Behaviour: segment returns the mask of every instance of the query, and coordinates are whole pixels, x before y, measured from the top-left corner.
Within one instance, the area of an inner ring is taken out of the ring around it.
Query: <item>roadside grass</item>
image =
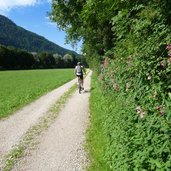
[[[13,150],[3,158],[1,162],[0,160],[0,170],[4,171],[8,171],[12,170],[15,165],[18,162],[24,157],[30,154],[30,151],[34,149],[39,142],[38,139],[39,135],[49,128],[50,126],[55,120],[58,116],[59,113],[66,103],[67,101],[72,95],[76,90],[77,88],[76,84],[75,84],[65,93],[64,94],[49,111],[48,113],[40,118],[38,123],[30,128],[22,138],[19,143],[18,145],[14,146]]]
[[[46,70],[36,70],[4,71],[0,71],[0,119],[8,116],[20,108],[41,96],[42,95],[56,88],[73,79],[74,78],[73,69],[48,69]]]
[[[105,133],[105,130],[103,129],[104,119],[105,106],[107,106],[104,96],[103,96],[101,91],[97,82],[97,78],[94,73],[92,77],[91,87],[92,91],[91,90],[90,103],[90,123],[91,123],[87,131],[87,138],[86,149],[87,149],[90,161],[89,171],[106,171],[110,170],[109,167],[104,160],[104,147],[106,146],[107,140]]]

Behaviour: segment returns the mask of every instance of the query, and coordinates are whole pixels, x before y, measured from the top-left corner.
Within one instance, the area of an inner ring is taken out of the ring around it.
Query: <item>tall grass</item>
[[[18,109],[39,97],[47,92],[56,88],[60,86],[74,78],[73,70],[71,69],[54,69],[52,70],[39,70],[7,71],[1,71],[0,74],[0,118],[6,117],[7,116],[11,114]]]
[[[97,82],[97,76],[93,75],[92,77],[92,81],[91,86],[92,86],[92,90],[90,98],[90,116],[91,124],[87,132],[87,144],[86,144],[88,151],[90,160],[90,164],[89,171],[106,171],[110,170],[109,167],[104,159],[104,147],[106,147],[107,141],[107,140],[103,124],[104,124],[105,115],[106,109],[108,106],[107,102],[101,91]]]

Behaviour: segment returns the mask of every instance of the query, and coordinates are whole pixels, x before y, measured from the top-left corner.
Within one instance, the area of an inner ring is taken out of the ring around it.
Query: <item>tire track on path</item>
[[[87,76],[84,83],[86,90],[81,95],[77,91],[73,94],[59,114],[55,122],[50,126],[48,130],[43,133],[39,138],[39,144],[35,148],[35,149],[30,151],[29,155],[25,157],[19,162],[14,167],[13,171],[80,171],[84,170],[87,166],[88,162],[84,148],[85,138],[85,133],[88,125],[89,119],[88,121],[89,115],[89,105],[90,87],[91,71]]]
[[[76,79],[73,80],[54,90],[48,93],[41,97],[37,100],[26,106],[11,116],[5,119],[1,120],[0,121],[0,160],[8,153],[12,150],[13,146],[20,142],[21,137],[27,132],[27,131],[31,126],[35,125],[39,118],[48,112],[48,111],[64,93],[72,86],[76,83]]]

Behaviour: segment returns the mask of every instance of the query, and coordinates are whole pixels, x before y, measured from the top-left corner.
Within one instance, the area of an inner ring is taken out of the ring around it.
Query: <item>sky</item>
[[[56,23],[52,23],[49,19],[48,16],[48,12],[51,12],[51,0],[0,0],[0,14],[5,16],[12,20],[15,24],[44,37],[49,40],[64,48],[76,51],[76,52],[81,53],[81,42],[75,47],[74,48],[70,45],[65,43],[65,39],[66,33],[62,31],[59,30]]]

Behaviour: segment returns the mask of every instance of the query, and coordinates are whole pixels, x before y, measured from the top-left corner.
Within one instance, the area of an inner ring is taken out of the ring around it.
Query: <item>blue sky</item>
[[[61,31],[57,28],[57,24],[51,22],[48,17],[47,12],[51,12],[51,0],[0,0],[0,14],[5,15],[19,26],[20,26],[28,30],[38,34],[57,44],[62,47],[72,50],[76,51],[80,54],[80,49],[81,43],[78,44],[77,47],[72,48],[72,46],[67,44],[65,44],[65,36],[66,36],[65,32]]]

